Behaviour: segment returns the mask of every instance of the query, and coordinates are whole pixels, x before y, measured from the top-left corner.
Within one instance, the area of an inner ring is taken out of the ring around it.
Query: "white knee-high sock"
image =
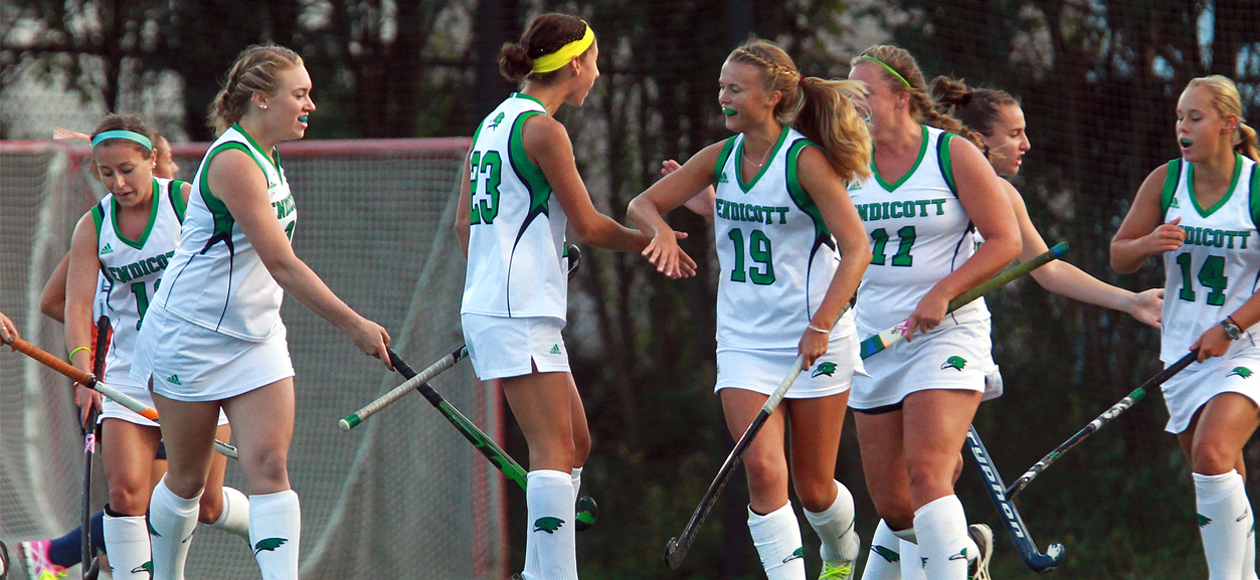
[[[1247,530],[1247,534],[1244,546],[1244,552],[1242,576],[1242,580],[1260,580],[1256,573],[1255,550],[1255,521],[1254,512],[1251,508],[1249,498],[1247,516],[1243,523]]]
[[[280,492],[249,496],[249,525],[250,543],[264,580],[298,580],[298,565],[301,523],[299,496],[291,489]]]
[[[581,476],[583,469],[582,467],[577,467],[572,469],[571,474],[571,481],[574,494],[574,502],[580,496]]]
[[[149,534],[144,516],[131,516],[113,515],[107,507],[103,522],[104,539],[111,569],[111,577],[117,580],[131,579],[138,580],[147,580],[151,578],[152,566]]]
[[[892,533],[900,540],[901,559],[900,574],[901,580],[926,580],[915,528],[914,527]]]
[[[901,541],[888,526],[885,521],[881,519],[872,537],[871,547],[862,576],[862,580],[901,580]]]
[[[966,580],[968,569],[967,556],[966,552],[968,544],[966,519],[962,504],[955,495],[949,495],[932,501],[916,510],[914,521],[925,574],[928,580]]]
[[[525,567],[522,575],[525,580],[577,580],[575,536],[574,485],[572,474],[554,470],[536,470],[528,472],[526,497],[528,518]]]
[[[248,498],[241,492],[234,488],[224,486],[222,490],[223,496],[223,508],[219,517],[215,522],[208,524],[209,527],[221,530],[238,536],[244,539],[247,543],[250,542],[249,529],[250,512]]]
[[[1241,475],[1235,469],[1227,473],[1213,476],[1193,473],[1194,478],[1201,536],[1207,560],[1210,580],[1240,580],[1242,574],[1246,540],[1249,529],[1245,519],[1249,509]]]
[[[200,494],[193,498],[181,498],[168,489],[163,479],[154,489],[151,500],[149,518],[149,529],[152,554],[154,580],[184,580],[184,569],[188,551],[197,522]]]
[[[766,515],[759,515],[749,509],[748,527],[768,580],[805,580],[804,554],[802,539],[799,524],[790,502],[782,507]]]
[[[855,509],[852,494],[842,483],[836,481],[837,495],[831,506],[821,512],[812,512],[805,509],[805,517],[821,539],[820,554],[823,560],[834,565],[847,565],[852,567],[860,552],[860,540],[854,526]]]

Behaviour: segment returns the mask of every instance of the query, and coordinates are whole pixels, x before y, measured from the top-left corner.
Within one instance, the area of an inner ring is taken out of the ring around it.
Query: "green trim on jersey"
[[[152,186],[150,216],[144,232],[138,240],[133,240],[126,237],[123,232],[118,223],[119,205],[116,198],[112,198],[112,208],[111,217],[115,233],[120,240],[132,247],[138,249],[142,249],[154,226],[159,209],[161,192],[156,179],[153,179]]]
[[[280,168],[278,150],[274,148],[272,151],[273,155],[268,155],[264,153],[260,145],[237,123],[232,127],[237,130],[240,134],[244,136],[250,147],[251,147],[269,161],[275,169],[282,185],[285,181]],[[266,177],[266,172],[264,169],[264,177]]]
[[[104,218],[104,208],[102,204],[98,203],[90,210],[96,230],[97,246],[99,251],[100,234],[101,234]]]
[[[786,179],[788,190],[792,199],[797,206],[812,219],[815,227],[815,247],[818,240],[827,238],[831,236],[819,209],[810,195],[801,185],[799,181],[799,155],[806,147],[818,145],[806,139],[799,139],[792,144],[786,156],[787,166]]]
[[[535,102],[544,108],[544,113],[546,108],[544,104],[537,98],[527,94],[516,92],[510,95],[510,98],[521,98],[531,100]]]
[[[530,223],[536,214],[549,215],[548,203],[552,194],[552,190],[543,171],[529,159],[523,144],[523,130],[524,122],[529,118],[536,115],[546,115],[541,111],[525,111],[519,115],[514,122],[509,137],[509,156],[511,164],[518,177],[530,192],[530,205],[522,230]],[[523,97],[532,98],[522,94]]]
[[[922,140],[920,149],[916,160],[913,166],[900,178],[893,184],[889,184],[880,173],[872,155],[871,168],[878,183],[888,192],[893,192],[916,172],[924,158],[926,153],[929,136],[927,125],[920,124],[922,131]]]
[[[937,151],[938,155],[938,163],[944,179],[956,198],[958,197],[958,191],[952,169],[952,164],[950,147],[950,143],[955,134],[949,133],[943,133],[938,141]]]
[[[1250,213],[1253,220],[1253,224],[1260,230],[1260,164],[1254,164],[1252,169],[1250,189]]]
[[[1225,195],[1215,204],[1211,207],[1205,210],[1200,205],[1194,191],[1194,163],[1188,163],[1187,174],[1187,188],[1188,194],[1196,210],[1202,218],[1208,217],[1227,202],[1232,195],[1233,191],[1237,185],[1240,177],[1242,161],[1240,155],[1235,152],[1235,170],[1230,184],[1226,191]]]
[[[173,179],[169,184],[170,190],[169,194],[171,203],[177,217],[178,221],[182,224],[185,218],[187,206],[182,194],[182,186],[187,183]]]
[[[736,137],[730,137],[725,142],[716,161],[713,175],[715,183],[721,183],[722,172],[734,148]]]
[[[1173,202],[1179,182],[1182,166],[1182,159],[1172,159],[1167,164],[1166,176],[1161,194],[1161,213],[1160,224],[1166,221],[1167,212]]]
[[[234,223],[234,219],[226,205],[213,194],[209,188],[208,181],[208,171],[214,156],[228,149],[237,149],[249,156],[266,176],[265,168],[251,152],[246,145],[233,141],[229,141],[219,145],[209,153],[198,177],[202,198],[214,219],[214,229],[211,235],[211,240],[220,235],[230,236]]]
[[[784,126],[776,142],[763,160],[763,165],[751,181],[745,183],[742,176],[742,162],[744,158],[744,144],[745,140],[741,139],[735,153],[737,162],[735,167],[736,179],[741,189],[744,193],[748,193],[756,184],[771,164],[772,157],[775,157],[783,144],[791,127]]]

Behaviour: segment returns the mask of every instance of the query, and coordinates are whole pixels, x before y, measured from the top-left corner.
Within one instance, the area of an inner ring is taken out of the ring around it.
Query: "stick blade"
[[[681,565],[687,554],[689,546],[684,545],[678,541],[678,538],[672,538],[668,541],[664,555],[665,562],[670,569],[677,570]]]
[[[1050,572],[1058,567],[1063,561],[1065,557],[1065,547],[1060,543],[1053,543],[1048,548],[1044,556],[1040,556],[1026,563],[1031,570],[1035,572],[1042,573]]]

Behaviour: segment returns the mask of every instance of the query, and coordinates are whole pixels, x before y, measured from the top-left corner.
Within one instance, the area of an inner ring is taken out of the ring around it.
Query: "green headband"
[[[862,57],[866,58],[883,66],[887,70],[899,79],[909,88],[913,88],[911,84],[904,77],[891,67],[885,63],[874,57],[869,55],[862,55]]]
[[[125,130],[111,130],[102,132],[93,137],[91,142],[94,147],[106,140],[113,139],[121,139],[135,142],[143,146],[150,151],[153,149],[152,142],[148,137],[136,132]]]

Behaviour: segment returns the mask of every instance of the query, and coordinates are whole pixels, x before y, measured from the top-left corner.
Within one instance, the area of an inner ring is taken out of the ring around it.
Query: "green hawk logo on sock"
[[[873,545],[871,551],[877,554],[890,563],[897,563],[900,559],[899,553],[886,547],[877,545]]]
[[[151,523],[146,518],[146,524],[148,528],[148,531],[151,536],[162,537],[162,535],[155,530]]]
[[[1245,367],[1240,366],[1233,368],[1231,372],[1226,375],[1227,378],[1231,376],[1237,375],[1244,379],[1247,379],[1254,374],[1253,371]]]
[[[135,574],[144,573],[146,572],[150,574],[150,578],[152,577],[153,569],[153,565],[152,561],[148,561],[142,565],[133,569],[132,569],[130,573]]]
[[[963,560],[967,559],[966,549],[964,547],[960,552],[949,557],[948,560],[952,561],[957,560]]]
[[[782,560],[783,564],[797,559],[804,559],[804,551],[802,546],[794,551],[787,557]]]
[[[967,363],[967,361],[961,357],[957,356],[951,356],[940,367],[942,370],[952,368],[961,372],[965,367]]]
[[[821,376],[819,375],[833,376],[837,369],[836,363],[830,362],[823,362],[818,365],[815,371],[811,374],[811,378]]]
[[[505,113],[501,112],[492,120],[489,126],[492,129],[497,129],[498,125],[505,119]]]
[[[262,551],[274,551],[289,541],[284,538],[276,538],[269,538],[261,540],[254,546],[256,556]]]
[[[558,518],[552,517],[543,517],[536,520],[534,524],[534,532],[543,531],[552,534],[564,525],[564,521]]]
[[[1211,523],[1212,523],[1212,519],[1209,518],[1201,514],[1198,514],[1198,523],[1201,528]]]

